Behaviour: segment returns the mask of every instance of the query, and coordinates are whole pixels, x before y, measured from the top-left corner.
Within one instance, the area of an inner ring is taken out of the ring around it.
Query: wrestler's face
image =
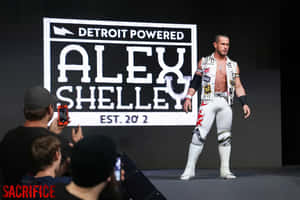
[[[219,55],[224,56],[226,56],[228,54],[229,48],[229,39],[228,37],[220,36],[216,42],[214,42],[214,45],[215,49]]]

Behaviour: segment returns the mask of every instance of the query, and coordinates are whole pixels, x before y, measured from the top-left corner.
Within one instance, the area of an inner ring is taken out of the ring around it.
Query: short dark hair
[[[221,37],[225,37],[229,39],[229,36],[225,34],[221,33],[219,35],[218,33],[215,37],[215,42],[218,42],[220,36]]]
[[[56,152],[60,150],[61,144],[60,140],[56,136],[52,135],[45,135],[37,137],[33,140],[33,141],[31,145],[31,152],[34,170],[33,168],[34,173],[44,169],[53,163]]]
[[[24,108],[24,115],[26,120],[32,121],[36,121],[40,120],[44,118],[48,112],[48,107],[46,108],[36,109],[34,110],[26,108]]]
[[[95,133],[84,138],[74,145],[72,150],[71,161],[72,179],[76,185],[83,187],[92,187],[98,184],[107,180],[107,178],[114,174],[113,172],[116,161],[117,155],[117,151],[115,142],[110,138],[106,136]]]

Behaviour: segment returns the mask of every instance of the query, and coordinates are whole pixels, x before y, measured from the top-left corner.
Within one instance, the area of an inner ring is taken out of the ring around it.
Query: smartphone
[[[115,172],[114,170],[116,180],[119,181],[121,180],[121,166],[122,162],[121,164],[121,158],[119,157],[117,157],[115,167]]]
[[[68,106],[66,105],[60,105],[57,107],[58,117],[58,125],[60,126],[64,126],[68,124],[69,123],[68,118],[69,120],[68,113]]]

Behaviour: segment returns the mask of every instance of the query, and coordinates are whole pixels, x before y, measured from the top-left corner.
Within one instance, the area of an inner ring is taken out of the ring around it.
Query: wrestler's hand
[[[246,119],[250,116],[251,112],[250,107],[249,106],[245,104],[243,107],[244,114],[244,118]]]
[[[191,99],[187,98],[186,97],[184,104],[184,110],[186,113],[190,110],[192,109]]]

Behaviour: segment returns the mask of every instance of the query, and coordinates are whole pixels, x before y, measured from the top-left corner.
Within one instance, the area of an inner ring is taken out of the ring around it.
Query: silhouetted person
[[[95,133],[86,137],[74,145],[71,158],[72,182],[65,186],[60,186],[56,187],[55,194],[56,198],[61,199],[75,200],[79,199],[90,200],[105,199],[116,200],[121,198],[117,183],[116,184],[114,173],[114,168],[116,161],[117,156],[116,147],[115,143],[110,138]]]

